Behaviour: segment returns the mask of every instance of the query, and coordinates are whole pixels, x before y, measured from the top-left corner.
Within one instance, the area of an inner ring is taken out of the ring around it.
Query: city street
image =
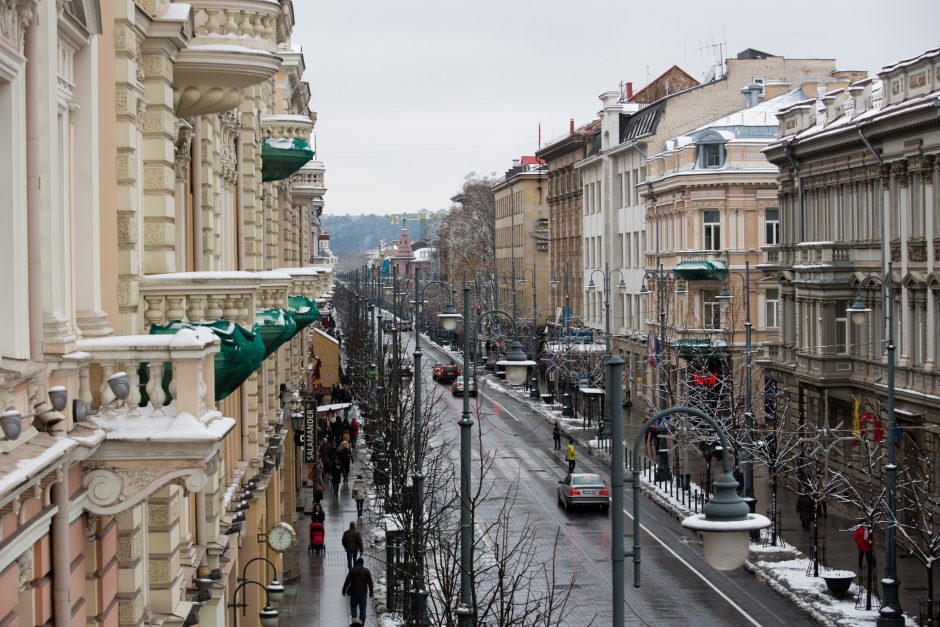
[[[596,510],[567,511],[556,504],[557,481],[565,475],[566,466],[562,452],[552,451],[551,427],[528,408],[507,395],[492,391],[481,381],[479,397],[471,400],[471,411],[482,426],[483,448],[494,460],[489,480],[501,491],[518,487],[517,515],[531,518],[540,539],[540,559],[550,560],[554,533],[561,529],[557,568],[559,582],[575,575],[571,603],[575,608],[566,624],[575,625],[610,625],[611,618],[610,517]],[[632,588],[632,562],[627,562],[626,616],[632,624],[673,625],[690,621],[689,608],[696,608],[695,623],[703,625],[767,625],[802,624],[809,621],[801,612],[742,569],[729,572],[715,571],[702,558],[701,541],[658,507],[649,502],[642,507],[644,529],[641,589]],[[449,439],[456,440],[462,400],[445,391],[441,398],[448,406]],[[609,470],[579,449],[577,469],[608,476]],[[446,362],[450,357],[422,342],[426,365],[438,360]],[[482,511],[494,515],[500,499],[491,497]],[[632,497],[629,490],[626,497],[627,525],[631,528]],[[427,386],[437,386],[429,377],[427,365],[424,378]],[[459,452],[455,449],[451,455],[457,465]]]

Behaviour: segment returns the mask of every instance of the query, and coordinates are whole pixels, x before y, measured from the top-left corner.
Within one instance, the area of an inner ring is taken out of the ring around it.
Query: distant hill
[[[372,214],[351,216],[325,213],[321,216],[321,227],[331,233],[330,250],[339,258],[356,256],[366,251],[377,248],[380,239],[388,243],[398,239],[402,227],[401,223],[392,223],[387,216]],[[423,222],[408,220],[406,224],[412,240],[419,240],[425,235],[429,236],[433,225],[437,222],[436,218],[431,217]]]

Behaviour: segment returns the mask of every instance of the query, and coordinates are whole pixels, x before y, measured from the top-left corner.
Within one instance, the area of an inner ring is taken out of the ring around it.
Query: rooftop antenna
[[[725,73],[724,68],[725,56],[728,42],[724,41],[717,42],[711,36],[704,45],[700,45],[700,50],[704,57],[707,50],[713,56],[714,62],[707,74],[715,79],[722,78]],[[705,82],[709,82],[707,78]]]

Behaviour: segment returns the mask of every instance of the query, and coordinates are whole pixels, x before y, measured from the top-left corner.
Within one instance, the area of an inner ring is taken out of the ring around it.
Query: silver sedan
[[[557,496],[558,503],[567,509],[573,506],[588,506],[599,507],[606,513],[609,509],[609,491],[603,478],[596,474],[590,473],[573,473],[567,475],[564,480],[559,481]]]

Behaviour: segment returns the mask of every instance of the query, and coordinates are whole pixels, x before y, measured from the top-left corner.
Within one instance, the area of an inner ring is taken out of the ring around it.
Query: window
[[[702,314],[703,326],[706,329],[721,329],[721,310],[720,301],[717,299],[718,291],[702,291],[703,305],[703,310]]]
[[[843,301],[837,301],[835,305],[836,306],[835,315],[835,327],[834,346],[836,354],[848,354],[848,329],[847,308],[850,303]]]
[[[767,245],[776,245],[780,243],[780,232],[779,209],[767,209],[765,213],[765,240]]]
[[[724,157],[724,148],[723,144],[717,143],[709,143],[700,145],[700,167],[705,168],[719,168],[723,165]]]
[[[721,245],[720,236],[720,215],[718,211],[704,211],[704,249],[709,250],[720,250]]]
[[[765,291],[766,313],[766,328],[778,328],[779,324],[778,320],[779,304],[779,289],[768,289]]]
[[[910,188],[911,196],[910,205],[911,221],[910,232],[910,236],[916,238],[921,238],[925,236],[925,217],[923,197],[923,187],[921,183],[921,173],[915,173],[911,175]]]

